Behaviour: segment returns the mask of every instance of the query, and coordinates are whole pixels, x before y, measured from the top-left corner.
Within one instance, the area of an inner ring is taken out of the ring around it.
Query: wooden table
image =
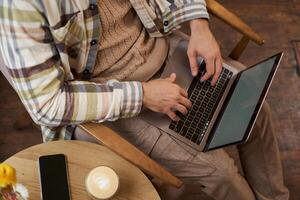
[[[106,148],[100,145],[79,141],[58,141],[54,142],[51,142],[31,147],[16,154],[5,161],[7,163],[16,168],[18,182],[23,184],[28,188],[30,195],[30,199],[37,200],[35,199],[40,199],[40,191],[38,163],[38,157],[44,155],[56,154],[61,153],[66,155],[68,162],[68,169],[72,200],[86,200],[90,199],[85,189],[85,178],[90,170],[98,166],[104,165],[113,168],[120,177],[120,187],[117,194],[111,199],[126,200],[159,200],[160,198],[152,184],[144,174],[136,167]]]

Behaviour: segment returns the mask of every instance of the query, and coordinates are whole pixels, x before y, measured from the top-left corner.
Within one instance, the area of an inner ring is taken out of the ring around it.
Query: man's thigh
[[[238,173],[237,167],[235,166],[234,161],[223,149],[220,149],[208,152],[203,153],[196,150],[173,138],[167,134],[162,132],[160,137],[156,143],[150,155],[152,158],[164,166],[172,172],[176,176],[180,177],[186,182],[192,181],[194,182],[201,181],[201,177],[206,177],[212,175],[221,177],[225,177],[232,173]]]
[[[119,120],[112,122],[104,122],[103,124],[108,127],[115,131],[132,144],[144,152],[144,153],[149,154],[152,150],[161,134],[159,130],[145,121],[138,117],[137,117],[132,118],[120,119]]]
[[[222,176],[226,173],[237,172],[234,162],[223,149],[213,151],[204,153],[195,150],[181,142],[173,138],[166,133],[151,125],[138,117],[135,118],[121,119],[115,122],[104,123],[117,132],[134,145],[146,153],[155,160],[171,171],[175,175],[182,178],[187,177],[193,178],[205,176],[208,176],[213,173]]]

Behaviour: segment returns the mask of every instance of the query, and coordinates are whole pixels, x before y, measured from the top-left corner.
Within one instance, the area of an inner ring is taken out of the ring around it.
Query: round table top
[[[40,199],[40,186],[39,179],[38,158],[43,155],[60,154],[66,155],[71,196],[73,200],[86,200],[90,199],[85,188],[85,179],[90,170],[99,166],[108,166],[115,170],[120,179],[120,186],[118,192],[112,199],[137,200],[145,199],[150,200],[159,200],[160,198],[152,184],[142,171],[124,159],[114,153],[105,147],[97,144],[79,141],[56,141],[42,144],[31,147],[20,152],[9,158],[4,162],[11,165],[16,169],[18,182],[26,186],[29,191],[30,199]]]

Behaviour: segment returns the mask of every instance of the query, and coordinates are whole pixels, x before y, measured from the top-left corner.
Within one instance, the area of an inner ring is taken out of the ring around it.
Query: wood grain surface
[[[118,192],[112,199],[117,200],[139,200],[143,199],[148,200],[159,200],[160,198],[152,184],[144,174],[136,167],[109,150],[105,147],[96,144],[78,141],[57,141],[31,147],[18,153],[5,161],[15,167],[17,172],[17,178],[18,182],[23,184],[28,188],[30,195],[30,199],[35,200],[40,199],[40,189],[38,163],[38,157],[44,155],[59,154],[61,153],[66,154],[71,194],[72,200],[86,200],[90,199],[85,188],[85,179],[91,169],[100,166],[107,166],[112,168],[119,176],[120,180],[120,184]]]

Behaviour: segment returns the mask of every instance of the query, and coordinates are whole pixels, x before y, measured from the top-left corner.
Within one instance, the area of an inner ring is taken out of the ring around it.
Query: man
[[[44,141],[76,138],[88,139],[80,129],[74,133],[75,125],[89,121],[97,123],[104,122],[128,139],[187,183],[199,185],[199,189],[216,199],[288,199],[288,192],[283,184],[281,167],[277,145],[266,109],[260,117],[248,143],[239,147],[239,150],[247,181],[238,172],[231,158],[222,149],[206,153],[200,153],[175,140],[137,117],[142,107],[166,114],[173,120],[177,120],[176,111],[186,114],[191,105],[187,97],[187,92],[174,83],[177,75],[173,74],[168,78],[151,80],[164,64],[171,44],[165,36],[172,33],[183,23],[188,23],[191,29],[191,36],[187,52],[190,62],[192,75],[196,75],[198,70],[196,59],[199,56],[203,57],[207,65],[207,72],[202,78],[203,82],[211,77],[213,86],[216,82],[220,73],[222,60],[218,44],[209,30],[207,13],[204,0],[101,0],[72,0],[66,1],[2,0],[0,9],[0,29],[1,33],[0,48],[15,88],[23,103],[34,121],[41,126]],[[173,191],[164,198],[176,199],[171,195],[182,191]]]

